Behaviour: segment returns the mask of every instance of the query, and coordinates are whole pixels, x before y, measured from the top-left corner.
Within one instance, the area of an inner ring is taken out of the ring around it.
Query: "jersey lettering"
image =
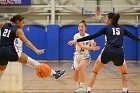
[[[112,28],[113,32],[113,35],[120,35],[120,28]]]
[[[11,30],[5,29],[4,30],[4,31],[2,35],[2,36],[7,37],[9,37]]]
[[[90,42],[83,42],[83,45],[87,46],[89,43]],[[80,52],[81,50],[83,53],[84,49],[81,48]]]

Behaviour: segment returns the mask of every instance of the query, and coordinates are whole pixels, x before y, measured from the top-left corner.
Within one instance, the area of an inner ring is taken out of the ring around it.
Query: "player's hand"
[[[90,43],[94,46],[96,46],[96,42],[92,42]]]
[[[45,49],[41,49],[39,50],[34,51],[39,55],[44,53]]]
[[[93,46],[93,50],[96,51],[100,49],[100,46]]]
[[[77,41],[76,40],[72,40],[68,42],[68,45],[72,45],[77,43]]]

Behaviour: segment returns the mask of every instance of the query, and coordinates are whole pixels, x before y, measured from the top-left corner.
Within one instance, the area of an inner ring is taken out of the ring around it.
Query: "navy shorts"
[[[106,46],[101,55],[101,61],[103,64],[107,64],[109,61],[113,61],[114,65],[117,66],[122,66],[124,62],[124,54],[123,49],[118,47]]]
[[[6,46],[0,47],[0,65],[7,65],[8,63],[8,61],[17,61],[18,59],[18,55],[16,51],[14,46],[12,45],[8,45],[10,46]]]

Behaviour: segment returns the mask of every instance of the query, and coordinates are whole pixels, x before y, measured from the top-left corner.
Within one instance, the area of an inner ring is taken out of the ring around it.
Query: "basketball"
[[[46,64],[39,64],[41,65],[37,66],[36,71],[36,75],[40,78],[45,78],[49,77],[49,76],[51,72],[51,68]]]

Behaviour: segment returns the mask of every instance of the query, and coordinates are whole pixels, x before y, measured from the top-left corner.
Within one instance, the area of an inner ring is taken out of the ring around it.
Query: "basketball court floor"
[[[62,69],[66,69],[67,71],[67,72],[63,77],[58,80],[55,79],[51,77],[45,79],[41,79],[35,76],[35,69],[33,69],[25,65],[21,65],[20,63],[16,62],[12,62],[10,63],[9,63],[6,71],[0,82],[0,93],[74,93],[75,87],[76,89],[76,85],[74,82],[72,78],[71,62],[45,62],[48,64],[54,69],[57,70]],[[114,67],[112,63],[110,62],[98,75],[92,91],[92,93],[121,93],[122,88],[121,83],[121,75],[117,72],[119,71],[114,70]],[[129,83],[128,87],[129,91],[129,93],[140,93],[140,63],[136,62],[127,62],[128,67]],[[86,86],[88,85],[88,81],[91,71],[92,67],[94,64],[95,63],[90,63],[90,64],[86,71]]]

